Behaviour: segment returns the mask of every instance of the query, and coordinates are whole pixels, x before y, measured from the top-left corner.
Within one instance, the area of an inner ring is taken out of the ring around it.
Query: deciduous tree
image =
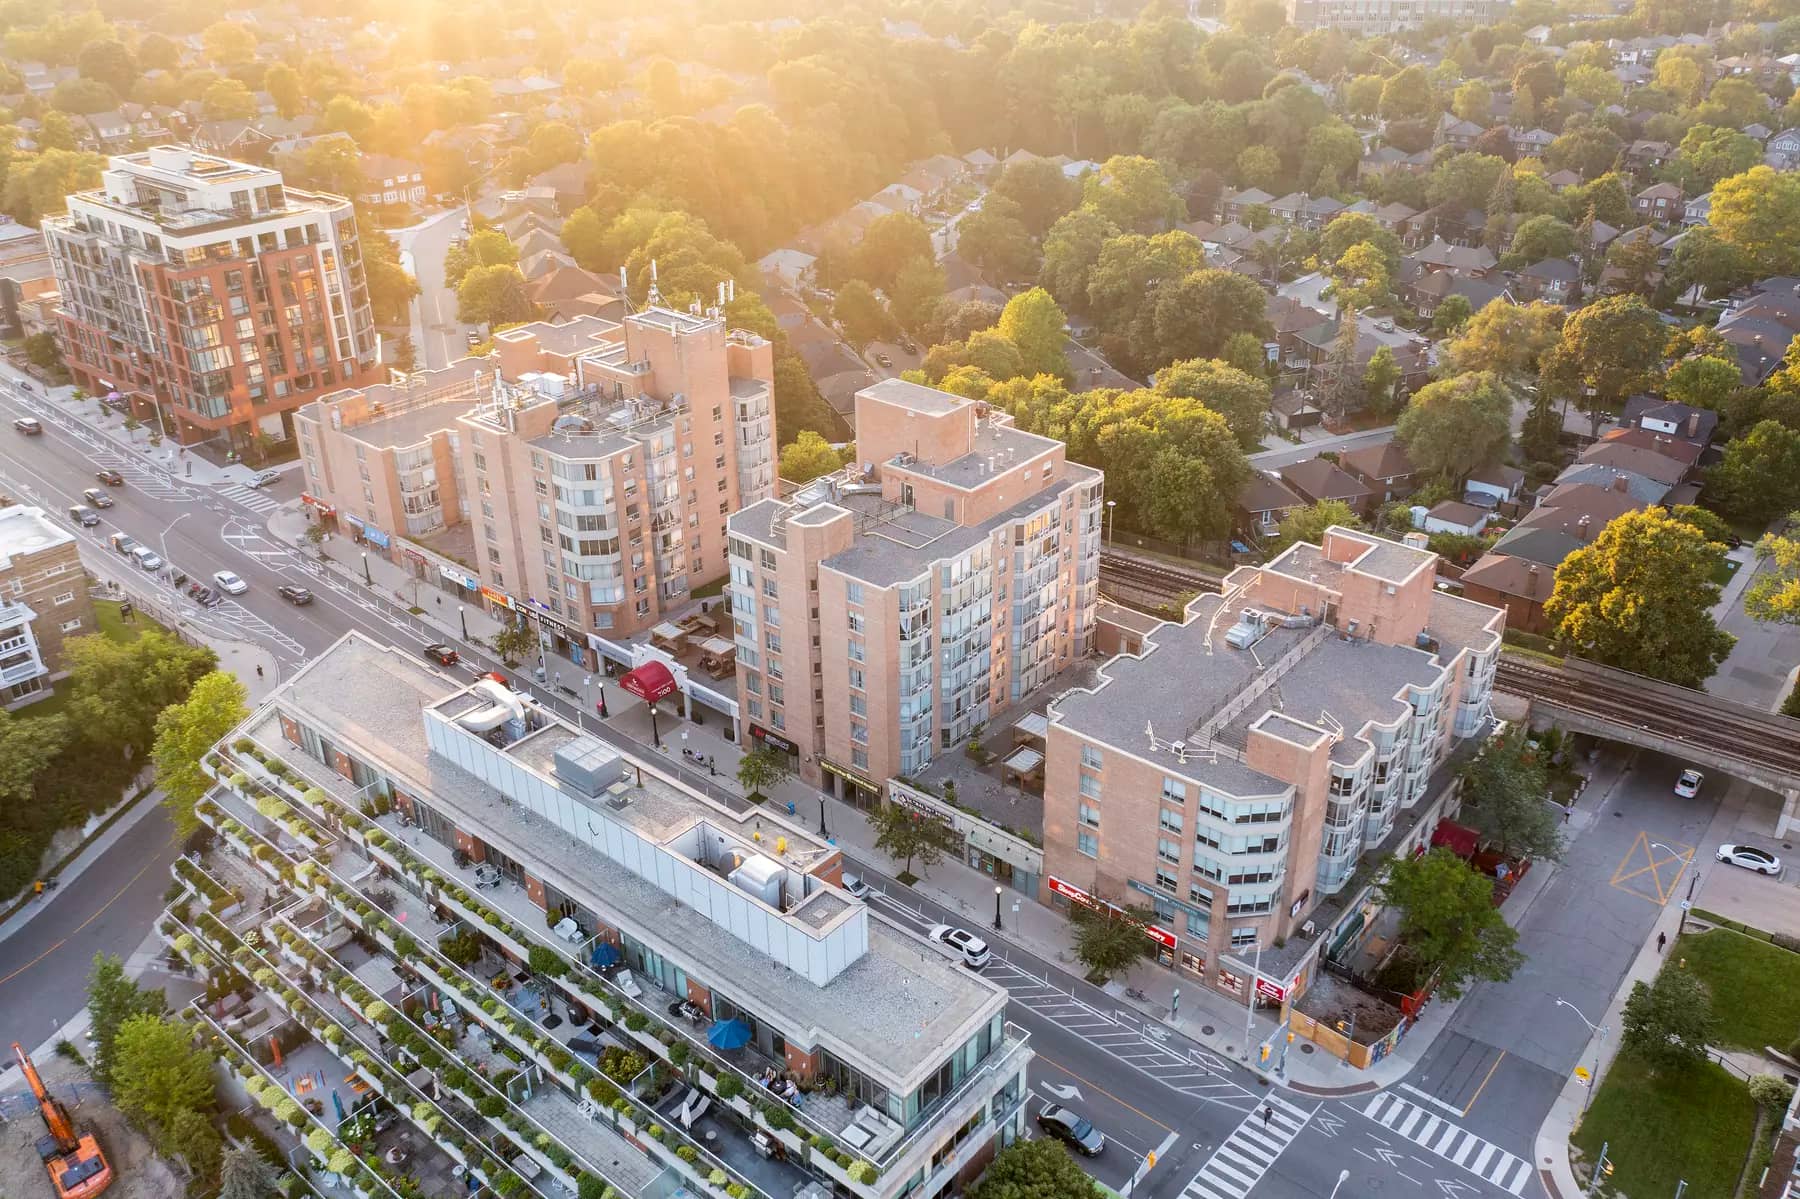
[[[1452,852],[1440,847],[1421,855],[1393,859],[1377,891],[1382,902],[1400,911],[1399,935],[1411,957],[1428,973],[1435,970],[1438,980],[1437,994],[1444,999],[1458,998],[1472,980],[1507,981],[1525,960],[1515,947],[1517,934],[1493,903],[1493,880],[1477,872]]]
[[[794,441],[781,448],[779,476],[792,483],[803,483],[836,470],[844,461],[838,450],[813,430],[802,430]]]
[[[208,1175],[217,1167],[221,1140],[206,1119],[216,1107],[210,1054],[194,1045],[187,1027],[156,1015],[142,1014],[127,1018],[119,1028],[115,1042],[112,1097],[120,1110],[145,1130],[160,1153],[182,1157],[197,1174]]]
[[[1800,507],[1800,433],[1774,420],[1764,420],[1726,445],[1723,460],[1708,473],[1708,482],[1719,491],[1718,503],[1725,511],[1747,522],[1763,524],[1779,513]]]
[[[1195,399],[1224,417],[1240,447],[1247,452],[1258,449],[1267,424],[1271,391],[1266,379],[1251,375],[1220,360],[1192,359],[1172,363],[1157,373],[1155,390],[1160,395]]]
[[[994,184],[992,192],[1009,200],[1017,206],[1019,220],[1033,238],[1042,239],[1058,221],[1073,210],[1081,197],[1082,186],[1065,175],[1059,163],[1050,159],[1031,157],[1008,164]]]
[[[1777,172],[1765,165],[1758,165],[1743,173],[1720,180],[1714,188],[1708,222],[1718,238],[1744,256],[1753,271],[1760,275],[1789,273],[1800,268],[1800,241],[1792,232],[1800,226],[1800,176],[1790,172]]]
[[[1558,343],[1543,361],[1543,374],[1576,396],[1589,417],[1596,437],[1601,420],[1634,390],[1650,384],[1657,372],[1666,332],[1657,313],[1638,296],[1609,296],[1577,311],[1564,322]]]
[[[1326,530],[1334,526],[1355,529],[1363,528],[1363,522],[1356,512],[1345,503],[1337,500],[1322,500],[1310,505],[1289,510],[1281,519],[1275,544],[1271,548],[1271,553],[1277,553],[1298,542],[1317,545],[1321,543]]]
[[[1034,1139],[1019,1139],[1000,1152],[968,1192],[968,1199],[1096,1199],[1101,1193],[1093,1180],[1058,1141],[1043,1137]]]
[[[1065,315],[1047,290],[1041,287],[1034,287],[1010,299],[1003,310],[997,327],[999,332],[1017,347],[1022,359],[1023,373],[1028,375],[1047,374],[1062,378],[1070,376],[1065,347],[1067,338]]]
[[[1557,569],[1553,591],[1544,609],[1556,637],[1581,655],[1604,664],[1689,687],[1702,685],[1729,653],[1736,638],[1718,628],[1709,611],[1719,598],[1721,588],[1712,578],[1720,553],[1699,531],[1655,508],[1631,512],[1614,519],[1588,544],[1569,555]]]
[[[517,266],[507,265],[476,266],[465,274],[457,290],[458,302],[458,321],[489,326],[531,320],[536,316],[536,306],[530,297],[524,277]]]
[[[846,339],[854,346],[861,347],[878,340],[886,340],[895,334],[897,326],[886,306],[867,283],[860,279],[852,279],[840,285],[833,303],[832,313],[843,329]]]
[[[919,218],[909,213],[893,212],[880,217],[869,224],[853,255],[855,274],[872,286],[891,295],[900,272],[911,262],[921,259],[931,261],[935,258],[930,231]]]
[[[451,246],[445,257],[445,275],[447,287],[457,288],[472,268],[500,265],[509,266],[518,264],[520,257],[519,248],[506,233],[498,229],[479,229],[474,231],[464,244]]]
[[[122,960],[115,955],[96,954],[87,984],[87,1006],[90,1018],[90,1033],[94,1047],[92,1070],[96,1081],[108,1088],[112,1087],[117,1037],[120,1028],[127,1020],[139,1015],[160,1016],[166,1009],[166,1002],[161,990],[141,987],[126,974]]]
[[[1456,338],[1443,346],[1443,357],[1447,370],[1459,373],[1489,371],[1515,382],[1536,377],[1541,358],[1557,345],[1565,316],[1562,308],[1542,302],[1520,305],[1495,299],[1473,316]]]
[[[1694,973],[1666,962],[1652,983],[1635,982],[1623,1009],[1621,1045],[1640,1056],[1659,1074],[1704,1063],[1707,1044],[1717,1036],[1719,1025],[1706,984]]]
[[[875,848],[904,863],[901,882],[908,882],[916,861],[923,874],[928,876],[930,867],[941,859],[952,846],[954,835],[948,825],[937,818],[893,802],[883,802],[868,816],[877,833]]]
[[[1074,926],[1076,958],[1087,968],[1089,978],[1104,980],[1123,972],[1154,953],[1157,944],[1146,933],[1146,926],[1155,922],[1155,913],[1147,909],[1126,909],[1096,908],[1078,904],[1071,907],[1071,920]]]
[[[1089,276],[1100,259],[1103,245],[1119,235],[1119,229],[1098,212],[1084,208],[1067,214],[1054,223],[1045,239],[1039,281],[1066,310],[1088,312]]]
[[[1433,381],[1416,392],[1397,422],[1396,437],[1406,446],[1409,459],[1422,471],[1439,474],[1458,484],[1476,469],[1498,460],[1509,439],[1513,394],[1495,374],[1482,372]]]
[[[1744,594],[1744,609],[1756,620],[1786,624],[1800,624],[1800,539],[1792,535],[1769,533],[1758,540],[1755,550],[1761,566]],[[1800,513],[1790,517],[1790,523],[1800,523]]]
[[[1461,821],[1477,830],[1486,841],[1508,857],[1559,858],[1562,850],[1561,817],[1549,802],[1549,775],[1536,747],[1518,730],[1490,740],[1463,774]]]
[[[1670,369],[1664,381],[1664,397],[1678,402],[1715,411],[1720,410],[1731,396],[1742,387],[1742,374],[1735,362],[1708,354],[1683,359]]]
[[[1083,182],[1083,203],[1120,228],[1145,233],[1160,232],[1185,216],[1185,206],[1175,192],[1161,165],[1152,159],[1130,155],[1118,155],[1106,160],[1099,171],[1088,175]]]
[[[158,787],[165,793],[163,802],[178,833],[185,836],[199,825],[193,807],[214,784],[201,767],[202,759],[219,740],[247,717],[246,690],[233,674],[216,670],[196,680],[186,699],[164,709],[157,718],[153,757],[156,766]]]

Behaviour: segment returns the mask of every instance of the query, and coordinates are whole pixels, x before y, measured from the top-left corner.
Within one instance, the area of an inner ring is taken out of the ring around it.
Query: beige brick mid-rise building
[[[1094,629],[1103,502],[1102,473],[1067,461],[1063,443],[1018,430],[1003,412],[927,387],[887,379],[856,395],[857,463],[782,499],[752,504],[731,518],[731,591],[736,640],[741,734],[790,753],[802,778],[864,803],[893,775],[918,775],[934,756],[960,744],[993,713],[1024,697],[1090,649]]]
[[[242,452],[256,436],[290,437],[291,412],[320,394],[377,378],[377,346],[360,241],[352,205],[343,197],[288,188],[279,171],[175,146],[159,146],[110,159],[99,188],[69,195],[67,213],[42,222],[60,293],[60,323],[65,359],[77,383],[97,394],[120,393],[141,419],[185,444],[215,440]]]
[[[297,417],[309,501],[372,545],[399,557],[394,535],[418,538],[465,523],[473,547],[467,560],[486,603],[529,616],[554,638],[559,652],[581,654],[589,633],[621,638],[641,632],[690,599],[692,590],[726,575],[726,523],[732,511],[774,495],[773,346],[754,334],[727,330],[717,313],[683,313],[652,307],[617,322],[586,316],[558,325],[535,323],[499,333],[493,357],[460,361],[442,370],[325,397]]]
[[[1183,621],[1152,629],[1139,653],[1107,662],[1096,685],[1059,696],[1049,709],[1044,832],[1046,903],[1097,902],[1155,910],[1161,961],[1244,999],[1253,953],[1295,937],[1319,901],[1343,891],[1361,855],[1389,837],[1400,813],[1422,801],[1428,778],[1457,740],[1485,732],[1505,613],[1435,589],[1435,553],[1334,526],[1319,545],[1296,544],[1264,567],[1241,566],[1227,578],[1224,593],[1192,600]],[[1284,987],[1278,982],[1259,990],[1278,1002]]]
[[[35,507],[13,505],[0,508],[0,708],[17,706],[48,695],[50,684],[65,673],[63,645],[68,638],[98,631],[76,539]]]

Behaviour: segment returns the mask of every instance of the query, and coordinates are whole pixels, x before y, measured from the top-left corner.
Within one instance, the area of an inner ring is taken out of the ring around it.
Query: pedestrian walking
[[[1657,948],[1659,955],[1663,952],[1666,945],[1667,939],[1666,932],[1659,932],[1657,940]]]
[[[264,669],[260,664],[256,666],[256,674],[258,678],[264,678]]]
[[[1268,1129],[1272,1116],[1272,1105],[1266,1104],[1262,1112],[1264,1129]]]

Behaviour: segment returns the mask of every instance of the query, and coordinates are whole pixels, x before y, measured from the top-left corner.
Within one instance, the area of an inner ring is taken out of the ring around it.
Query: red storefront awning
[[[676,692],[678,688],[674,677],[666,665],[658,661],[649,661],[627,673],[620,680],[620,687],[650,705]]]
[[[1457,856],[1468,859],[1474,856],[1479,844],[1479,835],[1477,831],[1448,820],[1442,820],[1435,829],[1430,843],[1434,847],[1443,846],[1451,849]]]

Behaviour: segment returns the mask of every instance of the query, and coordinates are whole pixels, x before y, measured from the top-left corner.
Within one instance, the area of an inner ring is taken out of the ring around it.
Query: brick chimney
[[[1591,519],[1589,515],[1583,514],[1578,521],[1577,530],[1577,534],[1580,540],[1584,542],[1589,540],[1591,524]]]
[[[1698,434],[1700,423],[1700,413],[1697,411],[1690,413],[1687,422],[1687,436],[1690,440],[1696,438]]]
[[[1617,474],[1613,479],[1611,485],[1613,491],[1621,493],[1625,493],[1628,489],[1628,479],[1622,474]],[[1583,519],[1584,525],[1587,519],[1584,515]]]

